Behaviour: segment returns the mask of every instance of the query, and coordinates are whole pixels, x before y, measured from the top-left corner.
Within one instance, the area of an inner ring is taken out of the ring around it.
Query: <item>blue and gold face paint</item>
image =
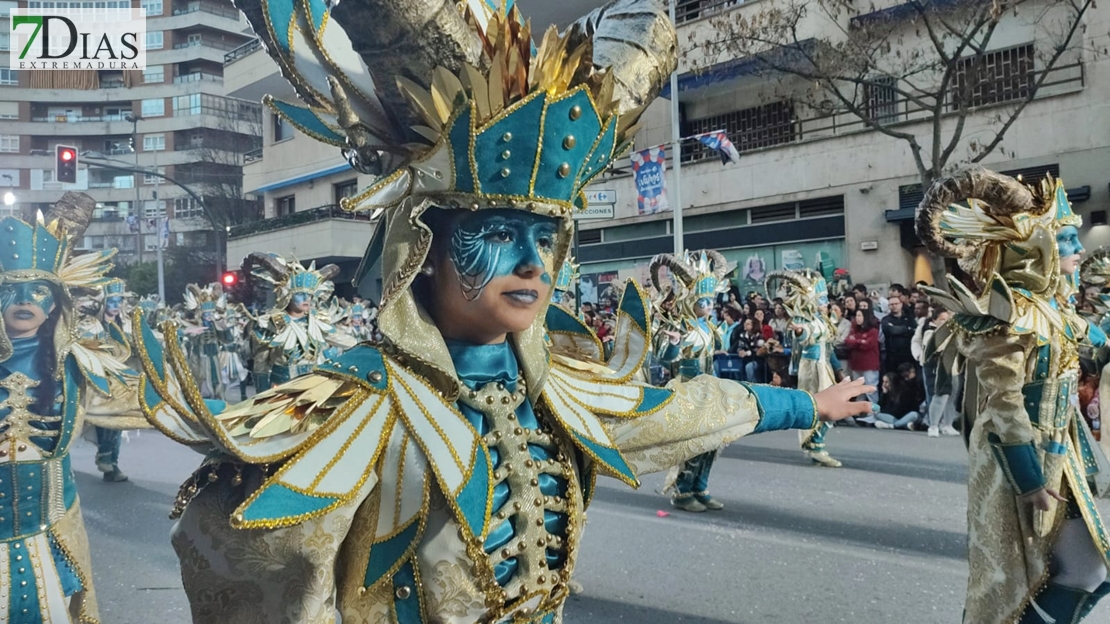
[[[5,313],[14,305],[33,305],[41,309],[44,315],[48,315],[55,304],[55,298],[53,289],[49,283],[43,280],[35,280],[30,282],[8,283],[0,285],[0,310]]]
[[[552,284],[551,271],[558,223],[556,219],[513,209],[493,209],[468,214],[455,226],[450,242],[450,256],[466,299],[472,301],[480,297],[483,290],[493,279],[510,275],[525,267],[538,267],[542,269],[541,280],[546,284]]]
[[[105,299],[105,311],[112,315],[118,314],[122,306],[123,298],[122,296],[110,296]]]
[[[299,292],[293,294],[291,301],[292,304],[298,308],[311,300],[311,295],[307,293]]]
[[[1080,241],[1078,229],[1074,226],[1069,225],[1059,228],[1056,234],[1056,240],[1060,257],[1065,258],[1083,253],[1085,250]]]

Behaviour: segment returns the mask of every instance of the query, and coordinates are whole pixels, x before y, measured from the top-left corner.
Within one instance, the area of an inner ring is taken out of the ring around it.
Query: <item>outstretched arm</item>
[[[791,429],[811,429],[823,420],[836,420],[872,412],[872,405],[867,402],[850,402],[851,398],[875,390],[860,380],[838,384],[814,395],[801,391],[762,385],[748,385],[704,375],[684,383],[672,382],[669,386],[675,393],[673,400],[664,408],[650,415],[630,420],[606,420],[612,439],[637,474],[666,470],[691,457],[720,448],[744,436],[769,431]]]

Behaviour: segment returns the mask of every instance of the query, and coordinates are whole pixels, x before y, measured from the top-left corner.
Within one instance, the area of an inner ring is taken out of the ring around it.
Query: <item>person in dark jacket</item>
[[[918,407],[920,403],[918,393],[908,387],[904,380],[896,373],[886,373],[882,380],[882,393],[880,401],[880,412],[876,414],[875,427],[879,429],[893,429],[897,428],[910,429],[919,417]]]
[[[912,342],[917,326],[916,320],[911,312],[906,310],[903,299],[899,296],[892,296],[889,300],[890,313],[881,320],[881,330],[883,337],[884,351],[882,365],[882,372],[897,372],[901,364],[908,362],[915,363],[912,352]]]

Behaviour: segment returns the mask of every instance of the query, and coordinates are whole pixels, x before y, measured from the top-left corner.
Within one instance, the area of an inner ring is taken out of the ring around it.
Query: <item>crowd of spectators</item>
[[[936,362],[925,360],[924,346],[933,332],[948,319],[948,311],[931,304],[918,287],[908,288],[899,284],[890,285],[885,296],[858,283],[847,292],[830,300],[830,320],[835,329],[830,356],[838,377],[862,378],[879,390],[865,398],[879,406],[878,413],[850,423],[884,429],[928,430],[930,436],[955,435],[957,390],[947,375],[938,376]],[[718,368],[714,373],[741,381],[788,386],[797,384],[789,363],[793,338],[792,321],[780,298],[768,298],[756,291],[742,295],[736,288],[718,297],[712,316],[722,332],[722,347],[717,356]],[[597,303],[582,303],[582,316],[604,342],[612,339],[616,301],[604,300]]]

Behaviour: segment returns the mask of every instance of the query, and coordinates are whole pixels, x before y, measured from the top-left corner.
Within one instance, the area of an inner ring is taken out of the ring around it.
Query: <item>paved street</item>
[[[794,432],[759,435],[729,447],[713,470],[713,492],[728,507],[721,512],[694,515],[673,512],[660,494],[661,475],[650,475],[638,492],[613,481],[600,481],[575,575],[586,592],[571,598],[566,611],[567,624],[661,623],[706,624],[958,624],[966,579],[964,451],[959,439],[928,439],[925,434],[838,428],[829,435],[829,449],[847,465],[839,470],[814,468],[802,463]],[[122,467],[133,479],[125,484],[103,484],[93,466],[93,446],[80,443],[73,454],[93,551],[95,577],[104,624],[184,624],[190,620],[167,535],[172,523],[166,517],[178,486],[201,457],[153,433],[132,434],[122,449]],[[1101,605],[1088,622],[1110,622],[1110,605]]]

